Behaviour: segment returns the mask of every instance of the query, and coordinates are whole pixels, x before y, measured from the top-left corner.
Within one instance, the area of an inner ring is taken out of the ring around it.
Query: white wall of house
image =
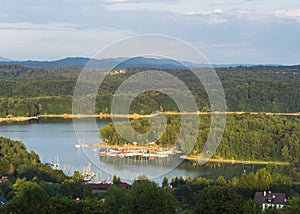
[[[284,205],[280,204],[273,204],[263,203],[262,205],[262,209],[263,211],[268,208],[271,207],[275,207],[277,209],[283,208]]]

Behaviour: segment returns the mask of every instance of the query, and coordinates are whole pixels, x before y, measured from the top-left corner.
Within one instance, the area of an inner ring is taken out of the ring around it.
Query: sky
[[[294,0],[171,0],[154,0],[150,1],[138,0],[15,0],[0,0],[0,56],[15,60],[53,60],[71,56],[79,56],[92,57],[100,50],[114,42],[132,36],[146,34],[157,34],[175,37],[185,41],[196,47],[213,64],[228,64],[232,63],[245,64],[300,64],[300,0]]]

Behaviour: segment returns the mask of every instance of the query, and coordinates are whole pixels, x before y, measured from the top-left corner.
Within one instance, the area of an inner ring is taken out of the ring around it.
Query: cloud
[[[296,20],[298,22],[300,22],[300,8],[293,8],[295,9],[281,10],[276,10],[274,11],[274,15],[280,18],[284,18]]]
[[[185,12],[184,15],[192,16],[197,15],[214,15],[214,14],[216,15],[223,14],[223,10],[219,9],[214,9],[214,10],[198,11],[193,11]]]
[[[107,45],[118,40],[136,34],[128,30],[115,29],[109,28],[104,29],[94,28],[82,28],[82,27],[66,23],[51,23],[45,24],[23,23],[0,23],[0,50],[5,50],[5,57],[13,59],[54,59],[69,56],[92,56]]]
[[[223,10],[219,9],[213,9],[215,10],[199,11],[191,11],[184,13],[184,15],[189,16],[196,16],[196,17],[200,16],[208,18],[206,20],[207,25],[223,24],[228,22],[228,18],[226,18]]]
[[[228,21],[228,19],[227,18],[215,17],[210,17],[207,24],[209,25],[222,24],[229,22]]]
[[[127,0],[105,0],[105,2],[112,3],[119,3],[130,2]]]
[[[73,24],[63,23],[55,23],[39,24],[35,24],[27,22],[18,22],[16,23],[0,23],[0,30],[45,30],[58,31],[62,30],[75,29],[76,27],[77,26]]]

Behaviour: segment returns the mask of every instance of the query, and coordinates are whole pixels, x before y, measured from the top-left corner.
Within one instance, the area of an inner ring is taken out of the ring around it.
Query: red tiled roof
[[[98,184],[92,183],[88,185],[92,187],[92,189],[97,190],[107,190],[111,185],[112,184],[104,183],[106,184],[100,183]]]
[[[129,189],[131,186],[131,185],[125,182],[121,182],[121,186],[125,188],[125,189]]]
[[[89,183],[91,184],[87,184],[93,188],[91,189],[98,190],[106,190],[113,184],[107,183]],[[121,186],[126,189],[128,189],[132,186],[131,185],[125,182],[121,182]]]
[[[6,176],[2,176],[4,177],[0,178],[0,183],[2,183],[9,182],[8,178]]]
[[[256,192],[255,195],[254,200],[255,200],[262,203],[275,204],[285,204],[286,202],[286,194],[282,193],[273,193],[269,191],[270,192],[264,191],[266,192]]]

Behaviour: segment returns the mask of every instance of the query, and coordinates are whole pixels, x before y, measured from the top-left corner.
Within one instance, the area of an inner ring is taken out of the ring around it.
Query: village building
[[[282,193],[273,193],[270,191],[265,191],[261,192],[256,192],[255,195],[254,200],[259,202],[262,203],[262,211],[263,211],[269,207],[273,207],[277,209],[279,209],[283,207],[286,203],[286,194]]]

